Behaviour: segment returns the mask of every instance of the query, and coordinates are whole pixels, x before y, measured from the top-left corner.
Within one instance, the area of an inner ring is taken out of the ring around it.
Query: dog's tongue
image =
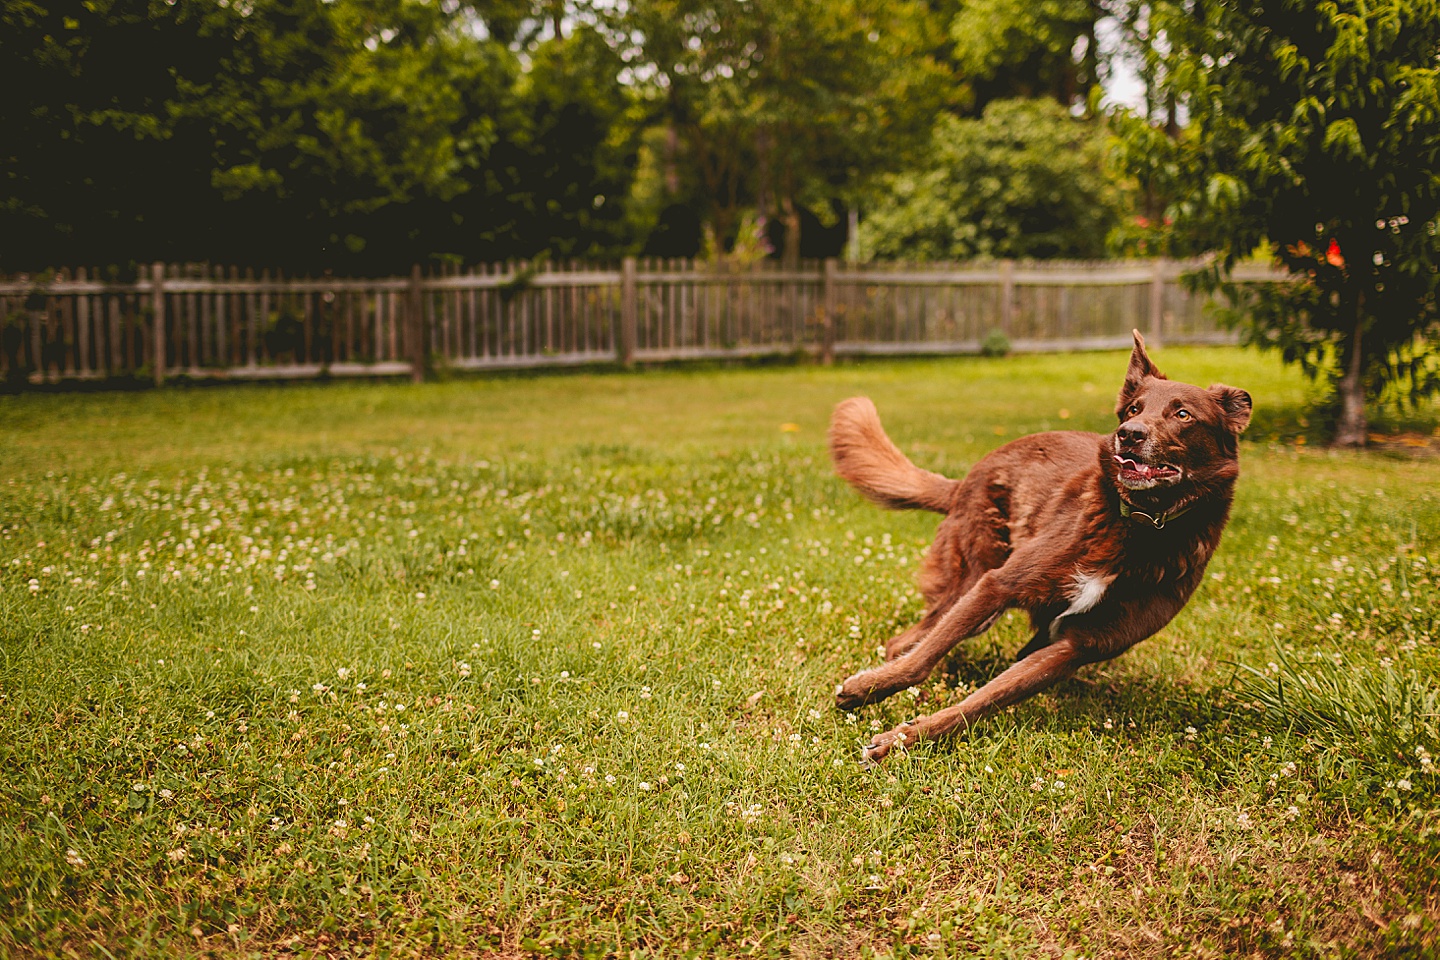
[[[1121,471],[1147,479],[1152,479],[1160,473],[1159,469],[1150,465],[1137,462],[1133,460],[1116,456],[1115,459]]]

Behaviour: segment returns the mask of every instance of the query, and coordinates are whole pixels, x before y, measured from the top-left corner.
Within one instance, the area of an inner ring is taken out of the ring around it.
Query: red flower
[[[1332,238],[1326,252],[1325,257],[1326,262],[1335,267],[1343,269],[1345,265],[1344,259],[1337,241]]]

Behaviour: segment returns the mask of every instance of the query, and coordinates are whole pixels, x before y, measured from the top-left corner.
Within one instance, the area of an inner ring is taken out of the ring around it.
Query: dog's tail
[[[829,444],[836,471],[839,475],[871,500],[883,506],[896,509],[925,509],[943,513],[950,511],[959,482],[916,467],[895,445],[885,433],[874,405],[867,397],[854,397],[841,402],[833,412],[829,434]]]

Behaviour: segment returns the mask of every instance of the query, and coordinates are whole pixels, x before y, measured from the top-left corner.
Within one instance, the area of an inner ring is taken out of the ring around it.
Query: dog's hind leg
[[[923,621],[914,625],[887,641],[885,648],[885,659],[889,661],[905,654],[917,643],[922,639],[928,628]]]
[[[1032,610],[1029,614],[1034,635],[1016,655],[1015,661],[1023,660],[1032,654],[1054,642],[1056,636],[1055,627],[1057,616],[1049,615],[1043,612]]]
[[[978,578],[973,588],[947,608],[931,611],[940,615],[933,628],[923,632],[908,652],[878,667],[853,675],[836,689],[836,703],[839,708],[849,710],[884,699],[894,693],[924,681],[939,661],[961,640],[984,631],[1005,611],[1009,596],[992,573]]]
[[[1016,655],[1015,661],[1022,661],[1034,653],[1048,646],[1053,642],[1050,635],[1048,626],[1040,628],[1031,639]]]
[[[959,593],[945,598],[931,605],[919,622],[891,639],[885,644],[885,660],[891,661],[908,653],[925,638],[927,634],[936,627],[959,598]]]
[[[1006,706],[1019,702],[1073,675],[1088,659],[1073,640],[1065,638],[1049,644],[1010,667],[958,704],[908,722],[875,737],[864,750],[864,758],[869,761],[880,761],[896,746],[949,733],[958,728],[966,728]]]

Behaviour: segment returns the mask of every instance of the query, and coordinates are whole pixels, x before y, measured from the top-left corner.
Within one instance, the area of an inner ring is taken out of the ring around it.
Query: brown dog
[[[949,734],[1069,677],[1083,664],[1111,659],[1159,630],[1182,608],[1200,582],[1227,520],[1238,470],[1237,439],[1250,421],[1252,401],[1244,390],[1219,384],[1206,389],[1167,380],[1151,363],[1138,330],[1116,411],[1121,423],[1111,436],[1077,432],[1047,432],[1021,438],[985,456],[962,482],[916,468],[886,436],[872,402],[860,396],[840,403],[831,421],[830,444],[837,473],[867,496],[886,507],[930,509],[945,515],[919,577],[927,608],[921,621],[886,644],[886,664],[850,676],[836,691],[837,706],[848,711],[920,683],[957,642],[987,630],[1007,608],[1026,610],[1036,633],[1009,668],[958,704],[912,720],[874,738],[863,755],[878,761],[899,743]]]

